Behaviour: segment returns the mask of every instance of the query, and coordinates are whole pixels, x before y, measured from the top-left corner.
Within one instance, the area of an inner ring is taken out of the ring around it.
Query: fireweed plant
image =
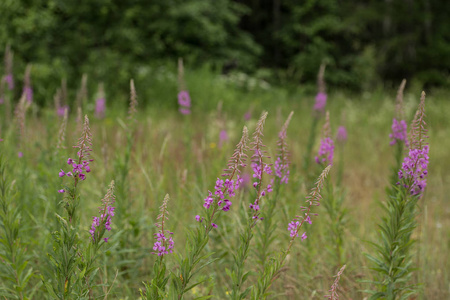
[[[77,148],[76,159],[68,158],[66,163],[70,166],[68,172],[61,169],[58,175],[62,178],[69,178],[69,183],[57,191],[63,196],[62,204],[64,209],[64,215],[56,215],[59,225],[58,230],[52,233],[53,239],[53,251],[48,254],[52,270],[50,278],[42,278],[48,293],[54,299],[93,298],[94,279],[99,267],[94,263],[99,255],[98,251],[104,243],[108,242],[108,237],[104,237],[105,232],[111,230],[111,220],[114,215],[114,182],[112,182],[105,196],[102,201],[102,205],[99,209],[100,217],[94,217],[89,232],[90,236],[84,240],[80,237],[79,220],[77,216],[77,209],[80,203],[79,188],[81,183],[85,180],[91,171],[90,164],[93,160],[89,158],[92,150],[92,136],[89,124],[89,118],[85,116],[82,134],[74,148]]]
[[[257,284],[253,285],[251,289],[251,300],[265,299],[269,294],[268,290],[275,280],[279,277],[281,270],[285,263],[285,261],[296,239],[299,237],[303,240],[308,239],[307,232],[303,227],[304,223],[312,224],[313,217],[318,215],[311,210],[315,206],[319,206],[322,198],[320,193],[326,178],[332,166],[328,165],[322,172],[317,181],[314,187],[306,198],[306,205],[300,207],[301,213],[294,218],[292,222],[289,223],[287,229],[290,233],[291,238],[286,250],[282,251],[272,256],[262,272],[261,270],[258,275]]]
[[[322,136],[317,156],[315,158],[315,162],[318,164],[325,165],[329,165],[333,164],[334,152],[334,142],[330,136],[331,136],[330,122],[329,117],[329,113],[327,110],[325,122],[322,131]]]
[[[294,112],[291,112],[281,129],[278,135],[278,140],[277,144],[278,148],[276,159],[273,166],[274,175],[273,192],[268,198],[266,207],[262,213],[264,222],[261,229],[258,227],[259,234],[257,235],[256,244],[256,250],[261,268],[263,270],[265,265],[268,261],[268,258],[270,254],[270,245],[275,241],[274,233],[277,227],[273,219],[276,207],[282,186],[288,184],[290,172],[289,167],[289,153],[287,141],[287,130]]]
[[[327,222],[330,241],[329,243],[330,247],[329,251],[332,253],[332,261],[336,263],[339,267],[341,265],[344,258],[344,232],[347,222],[347,211],[343,206],[344,199],[345,199],[343,191],[339,183],[336,187],[330,178],[325,185],[324,193],[326,200],[322,201],[327,217]],[[317,156],[315,158],[316,163],[322,166],[333,164],[335,147],[333,139],[331,137],[331,132],[329,116],[329,112],[327,112],[322,132],[322,137]],[[344,127],[340,126],[337,137],[339,139],[338,144],[343,147],[347,134]],[[341,160],[339,162],[339,167],[343,168]],[[338,172],[338,183],[340,180],[340,176]]]
[[[327,99],[326,88],[326,84],[324,78],[326,64],[321,64],[318,74],[317,79],[317,84],[318,92],[315,99],[315,103],[313,107],[313,115],[311,127],[305,153],[303,165],[304,172],[307,173],[309,166],[312,152],[316,138],[317,132],[317,128],[319,121],[321,117],[324,113]]]
[[[253,177],[254,181],[252,185],[255,190],[254,197],[249,205],[249,210],[246,222],[246,226],[240,234],[239,247],[237,251],[234,255],[234,263],[231,271],[226,270],[231,280],[231,299],[244,299],[250,291],[250,286],[245,291],[241,292],[241,288],[248,277],[249,272],[245,272],[245,263],[249,254],[250,244],[253,237],[253,228],[265,218],[261,216],[261,206],[264,198],[267,198],[269,193],[273,192],[273,178],[267,183],[268,180],[264,180],[264,177],[274,175],[271,166],[267,161],[269,158],[264,148],[266,147],[262,140],[264,126],[268,113],[264,112],[257,123],[250,150],[253,154],[251,158],[251,165],[253,172]]]
[[[401,166],[405,147],[408,147],[407,125],[405,119],[404,115],[403,94],[406,82],[404,78],[399,87],[396,98],[395,115],[391,128],[392,131],[389,135],[390,141],[390,145],[395,147],[395,164],[393,168],[391,183],[392,184],[396,183],[398,175],[397,176],[398,170]]]
[[[228,212],[232,204],[230,198],[234,197],[236,192],[243,180],[239,175],[241,171],[245,166],[248,135],[248,130],[244,126],[242,137],[228,163],[227,167],[222,175],[223,179],[217,178],[214,188],[214,192],[208,191],[208,195],[204,200],[204,208],[202,216],[196,214],[195,219],[198,223],[198,228],[194,231],[188,233],[186,245],[185,249],[186,257],[180,255],[176,256],[179,263],[176,273],[172,273],[173,293],[176,294],[177,299],[182,299],[185,293],[194,287],[202,283],[204,280],[199,282],[191,283],[191,281],[196,274],[205,267],[215,261],[215,259],[208,259],[213,253],[204,254],[203,251],[209,240],[209,236],[210,232],[218,227],[217,222],[218,218],[224,213]]]
[[[164,199],[163,203],[160,208],[160,212],[157,218],[158,222],[156,223],[156,227],[159,228],[158,232],[154,234],[155,241],[152,254],[159,256],[155,261],[153,270],[154,272],[154,278],[149,282],[143,282],[145,290],[140,289],[140,294],[143,299],[162,299],[167,298],[165,288],[170,276],[166,275],[166,266],[164,258],[167,255],[173,253],[174,243],[172,236],[173,232],[167,230],[166,221],[168,218],[169,213],[167,207],[169,199],[169,195],[167,194]]]
[[[372,262],[375,280],[371,282],[377,289],[366,291],[372,295],[369,299],[385,299],[389,300],[402,299],[408,299],[417,292],[417,287],[410,283],[412,273],[415,268],[412,259],[412,248],[414,241],[412,234],[417,225],[416,219],[418,208],[417,202],[422,198],[426,183],[428,172],[428,155],[429,147],[426,142],[425,101],[425,93],[422,92],[420,103],[410,129],[409,152],[404,159],[398,174],[398,180],[388,196],[387,202],[382,205],[387,215],[381,219],[378,242],[372,243],[375,254],[366,254],[367,258]]]
[[[179,92],[177,97],[178,99],[179,108],[179,112],[184,115],[188,115],[191,114],[191,101],[189,93],[187,90],[186,84],[184,78],[184,70],[183,59],[179,57],[178,64],[178,88]]]
[[[25,240],[22,236],[21,223],[21,205],[16,205],[21,202],[15,200],[15,190],[12,184],[8,178],[8,169],[3,154],[0,154],[0,262],[0,296],[5,299],[31,299],[35,289],[39,287],[38,285],[31,289],[27,286],[34,273],[33,269],[29,265],[30,255],[26,250],[26,246]]]

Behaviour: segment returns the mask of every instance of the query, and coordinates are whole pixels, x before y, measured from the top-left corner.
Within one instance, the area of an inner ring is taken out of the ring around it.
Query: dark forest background
[[[1,0],[0,8],[0,52],[9,44],[14,52],[15,71],[22,73],[26,63],[33,63],[33,81],[44,85],[59,84],[62,77],[67,78],[69,84],[78,85],[83,72],[92,77],[126,90],[128,79],[142,71],[142,66],[170,64],[175,68],[177,57],[184,57],[186,67],[193,68],[206,65],[217,72],[226,73],[238,71],[258,77],[274,84],[314,84],[319,66],[322,62],[327,64],[326,80],[330,86],[358,91],[382,85],[396,86],[402,78],[414,79],[427,87],[450,87],[450,1],[430,0],[347,0],[304,0],[130,0]]]

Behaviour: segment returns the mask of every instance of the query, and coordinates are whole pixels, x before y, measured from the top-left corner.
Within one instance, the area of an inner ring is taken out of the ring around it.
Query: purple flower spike
[[[340,143],[344,143],[346,142],[348,137],[347,134],[346,128],[343,126],[339,126],[338,130],[337,131],[336,140]]]
[[[63,106],[58,106],[57,109],[57,115],[60,117],[64,117],[64,116],[66,109],[67,111],[69,110],[69,106],[65,105]]]
[[[191,100],[188,92],[186,91],[180,91],[178,95],[178,102],[180,106],[183,106],[189,108],[191,105]]]
[[[191,100],[188,92],[184,90],[183,90],[178,93],[178,103],[180,106],[179,110],[181,114],[186,115],[190,114],[191,113],[190,109],[191,107]]]
[[[221,130],[219,134],[219,147],[220,149],[223,145],[229,138],[226,130]]]
[[[327,98],[327,94],[323,92],[319,92],[316,96],[315,100],[315,104],[313,109],[316,111],[320,112],[324,112],[326,104]]]
[[[106,106],[106,102],[105,98],[101,97],[96,100],[95,114],[97,118],[102,119],[100,118],[104,118],[105,114]]]
[[[391,146],[398,142],[400,143],[401,142],[405,143],[406,146],[408,146],[407,135],[407,125],[405,121],[405,120],[398,121],[398,120],[394,118],[393,120],[392,127],[391,125],[392,133],[388,136],[391,140],[390,144]]]
[[[64,193],[66,191],[63,189],[58,190],[59,193]]]
[[[320,148],[319,146],[318,156],[315,157],[316,162],[319,164],[323,163],[329,165],[333,163],[334,149],[334,144],[332,139],[330,138],[323,138],[321,141]]]
[[[245,121],[249,121],[251,118],[251,111],[250,110],[248,111],[244,114],[244,119]]]
[[[25,86],[23,90],[23,94],[25,95],[27,101],[30,103],[33,101],[33,91],[31,87],[29,86]]]
[[[404,158],[403,164],[398,174],[400,180],[403,180],[403,184],[405,188],[408,188],[411,195],[417,195],[421,196],[427,184],[428,167],[429,159],[428,152],[429,154],[429,146],[425,145],[422,149],[411,149],[408,156]]]
[[[7,74],[4,79],[6,82],[8,86],[9,91],[14,89],[14,82],[13,75],[11,74]]]

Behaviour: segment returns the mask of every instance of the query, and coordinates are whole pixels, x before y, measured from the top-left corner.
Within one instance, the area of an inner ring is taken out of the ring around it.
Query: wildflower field
[[[360,94],[349,94],[325,88],[323,69],[319,72],[317,92],[271,87],[260,81],[242,81],[201,70],[184,71],[181,64],[178,71],[156,70],[153,82],[130,81],[130,95],[109,95],[107,86],[100,86],[97,92],[87,75],[80,80],[78,91],[67,91],[64,82],[60,90],[53,92],[55,106],[42,106],[33,101],[32,69],[28,68],[23,85],[7,73],[2,80],[0,146],[0,296],[5,299],[325,299],[450,299],[450,210],[448,206],[450,190],[450,105],[447,92],[425,90],[403,83],[400,88]],[[151,91],[152,99],[142,99],[139,95],[142,90]]]

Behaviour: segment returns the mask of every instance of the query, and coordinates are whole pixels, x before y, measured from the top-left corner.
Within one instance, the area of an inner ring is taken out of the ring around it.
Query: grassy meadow
[[[110,95],[106,85],[106,109],[104,118],[95,117],[95,96],[92,90],[83,106],[83,114],[88,116],[92,133],[91,172],[78,184],[79,202],[75,213],[77,244],[67,251],[82,261],[87,258],[80,253],[92,242],[89,230],[111,180],[115,180],[115,215],[112,219],[108,242],[101,244],[89,280],[89,291],[82,296],[51,294],[47,287],[55,284],[54,258],[49,254],[56,250],[55,231],[62,231],[56,214],[66,218],[63,199],[68,193],[57,193],[71,178],[57,176],[61,169],[67,171],[67,159],[76,157],[76,145],[81,132],[74,100],[68,99],[71,106],[63,142],[59,133],[63,118],[56,115],[54,107],[40,107],[32,103],[21,116],[12,112],[19,99],[12,98],[10,113],[4,104],[0,106],[1,120],[0,143],[3,169],[2,176],[10,185],[1,191],[9,200],[7,206],[15,227],[13,243],[8,243],[5,212],[0,220],[2,246],[0,254],[0,293],[3,299],[110,299],[140,299],[140,289],[156,276],[155,262],[161,257],[152,254],[158,214],[166,194],[171,195],[166,208],[170,215],[165,225],[173,232],[174,253],[163,255],[168,274],[180,272],[179,254],[186,258],[185,245],[189,232],[204,224],[196,222],[195,215],[205,215],[204,199],[220,176],[241,137],[243,126],[247,127],[251,138],[263,110],[268,112],[262,138],[268,154],[267,163],[273,164],[278,152],[278,134],[290,112],[294,112],[287,131],[290,176],[288,184],[280,186],[271,220],[273,229],[266,256],[261,256],[261,241],[266,220],[257,221],[245,260],[245,270],[250,272],[241,289],[255,285],[265,263],[261,258],[271,256],[287,247],[291,239],[287,229],[324,167],[315,162],[325,116],[318,117],[308,168],[304,166],[313,118],[314,93],[300,87],[293,89],[272,87],[261,81],[224,77],[201,70],[186,70],[185,79],[192,101],[191,114],[183,115],[178,112],[176,81],[176,73],[162,72],[151,82],[136,80],[138,106],[134,123],[128,116],[129,95]],[[375,253],[370,242],[378,243],[379,224],[385,213],[380,204],[386,201],[395,162],[395,148],[389,145],[392,120],[395,113],[395,89],[378,90],[370,93],[352,94],[329,89],[326,109],[329,113],[332,139],[340,125],[347,127],[348,139],[345,143],[335,143],[334,163],[323,187],[321,205],[312,208],[317,215],[312,225],[306,223],[307,240],[296,239],[283,265],[269,289],[268,299],[324,299],[334,280],[334,276],[345,263],[346,268],[340,278],[338,292],[341,299],[369,299],[370,295],[363,291],[372,289],[376,274],[364,253]],[[450,190],[450,103],[447,92],[427,91],[425,109],[430,149],[429,176],[424,196],[418,200],[417,226],[412,233],[411,261],[415,267],[408,282],[416,285],[417,293],[406,299],[448,299],[450,295],[450,209],[448,205]],[[192,283],[203,281],[186,292],[183,299],[229,299],[233,289],[230,273],[241,241],[239,234],[245,229],[250,204],[255,196],[250,182],[244,182],[234,197],[230,211],[221,215],[202,252],[216,260],[199,271]],[[419,103],[421,89],[407,86],[404,98],[405,118],[409,127]],[[250,157],[252,153],[248,151],[247,165],[240,175],[251,179]],[[70,272],[82,279],[84,270],[78,264]],[[334,212],[325,204],[333,197],[339,200]],[[173,282],[170,277],[165,294],[171,299]],[[263,216],[268,203],[264,198],[260,204]],[[151,99],[142,99],[139,95],[144,89]],[[226,138],[220,139],[221,131],[226,131]],[[60,141],[65,149],[56,147]]]

